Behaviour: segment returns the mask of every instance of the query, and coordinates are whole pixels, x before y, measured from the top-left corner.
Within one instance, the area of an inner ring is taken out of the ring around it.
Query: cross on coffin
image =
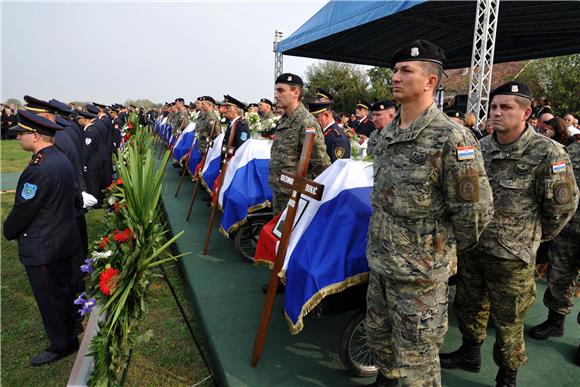
[[[324,185],[315,182],[305,178],[308,167],[316,133],[314,128],[307,128],[299,162],[296,174],[283,171],[280,177],[280,182],[282,186],[292,189],[292,193],[288,203],[286,217],[282,234],[272,270],[260,323],[254,345],[252,356],[252,366],[255,367],[259,361],[263,348],[278,284],[278,274],[282,267],[286,254],[297,210],[297,205],[302,194],[307,196],[316,200],[321,200],[324,188]]]

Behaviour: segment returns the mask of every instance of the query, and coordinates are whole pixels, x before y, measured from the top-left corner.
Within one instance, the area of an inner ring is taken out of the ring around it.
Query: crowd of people
[[[78,323],[71,299],[83,289],[79,268],[87,253],[85,209],[101,205],[103,191],[114,178],[113,154],[122,142],[121,131],[128,113],[134,110],[145,125],[166,117],[176,139],[194,118],[201,152],[206,154],[209,142],[221,132],[234,133],[232,146],[236,149],[250,137],[245,115],[256,112],[265,120],[276,117],[276,127],[266,134],[273,139],[268,182],[273,192],[272,206],[275,214],[285,210],[292,191],[280,185],[280,172],[297,170],[306,128],[317,130],[307,176],[312,180],[339,158],[350,158],[354,148],[364,144],[367,154],[373,156],[374,180],[371,203],[374,210],[367,236],[367,255],[370,271],[367,299],[366,333],[379,372],[375,386],[441,386],[440,367],[480,372],[482,344],[490,317],[497,332],[493,359],[498,367],[496,387],[516,386],[517,370],[527,362],[523,321],[536,296],[534,273],[536,256],[541,243],[547,248],[550,265],[544,302],[549,311],[547,321],[528,332],[531,337],[541,339],[564,334],[564,317],[572,311],[575,281],[580,271],[578,189],[574,175],[580,176],[580,132],[577,119],[570,114],[555,118],[549,99],[534,100],[527,85],[512,80],[496,88],[490,96],[489,118],[481,128],[475,128],[475,117],[450,109],[442,113],[433,100],[442,77],[445,56],[441,48],[421,39],[401,48],[392,59],[394,101],[357,102],[354,115],[333,112],[334,95],[324,88],[318,88],[314,101],[303,102],[304,83],[297,74],[284,73],[275,80],[275,103],[266,98],[248,105],[227,94],[220,102],[206,95],[187,105],[182,97],[148,112],[129,105],[91,103],[81,108],[54,100],[46,101],[26,96],[26,107],[16,114],[17,125],[9,115],[2,115],[2,124],[12,128],[24,149],[33,153],[32,161],[20,177],[14,207],[4,226],[5,237],[19,240],[19,253],[34,292],[51,346],[31,361],[33,365],[46,364],[74,352],[78,346]],[[452,353],[438,354],[447,328],[449,277],[458,272],[454,309],[463,338],[460,348]],[[57,287],[59,304],[48,298]]]

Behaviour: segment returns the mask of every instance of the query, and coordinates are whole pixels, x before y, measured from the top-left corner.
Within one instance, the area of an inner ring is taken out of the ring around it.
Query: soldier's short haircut
[[[288,85],[290,86],[290,90],[294,91],[295,89],[299,89],[298,101],[302,101],[303,97],[303,88],[299,86]]]
[[[429,76],[433,75],[437,76],[437,83],[434,88],[433,91],[433,95],[435,95],[443,77],[444,73],[443,67],[439,64],[432,62],[425,61],[421,61],[420,64],[423,69],[424,73]]]
[[[531,101],[530,99],[518,96],[514,96],[514,98],[519,107],[524,110],[531,106]]]
[[[51,143],[51,144],[54,143],[54,137],[42,134],[39,134],[39,135],[42,139],[44,142]]]

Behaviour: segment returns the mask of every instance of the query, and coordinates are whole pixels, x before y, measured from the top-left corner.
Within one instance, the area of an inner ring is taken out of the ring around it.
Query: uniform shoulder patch
[[[457,147],[457,157],[459,161],[469,160],[475,158],[475,147],[473,146],[466,146],[462,147]]]
[[[479,183],[479,176],[458,176],[456,179],[456,196],[457,202],[462,203],[474,203],[479,202],[479,194],[480,190]]]
[[[336,147],[334,152],[337,159],[341,159],[344,155],[345,153],[345,149],[341,147]]]
[[[21,193],[21,197],[26,200],[30,200],[31,199],[35,196],[38,186],[34,184],[28,183],[24,183]]]
[[[557,185],[554,188],[554,197],[557,203],[560,204],[566,204],[572,201],[572,191],[570,185],[567,183],[562,183]]]
[[[242,141],[246,141],[248,137],[247,133],[246,132],[242,132],[240,136],[240,138]]]
[[[565,172],[566,170],[566,163],[563,161],[557,161],[559,162],[552,163],[552,173],[556,174]]]

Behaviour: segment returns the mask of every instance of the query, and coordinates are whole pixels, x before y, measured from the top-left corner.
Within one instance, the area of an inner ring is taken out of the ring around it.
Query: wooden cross
[[[208,247],[212,232],[217,208],[219,201],[219,197],[229,162],[235,153],[235,148],[232,146],[238,123],[242,120],[241,116],[232,126],[227,145],[222,145],[222,165],[220,174],[218,176],[218,183],[216,191],[212,199],[212,205],[207,234],[203,250],[202,255],[207,255]]]
[[[292,174],[284,171],[281,173],[280,180],[282,186],[292,189],[292,194],[289,200],[287,210],[284,226],[270,278],[268,285],[268,291],[266,297],[259,327],[255,340],[252,356],[252,367],[256,366],[262,353],[268,328],[279,279],[278,275],[283,265],[292,231],[299,201],[302,194],[317,200],[321,200],[324,188],[325,186],[305,178],[313,146],[315,135],[315,129],[311,128],[307,128],[301,155],[296,174]]]

